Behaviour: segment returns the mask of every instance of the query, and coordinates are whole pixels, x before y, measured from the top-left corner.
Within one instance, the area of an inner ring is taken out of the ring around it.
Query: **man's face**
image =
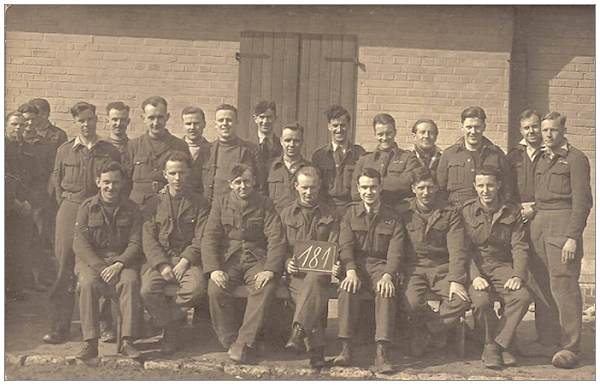
[[[229,140],[236,135],[235,131],[236,131],[238,120],[235,112],[231,110],[218,110],[216,112],[215,119],[217,134],[220,140],[225,141]]]
[[[340,117],[332,119],[328,123],[328,130],[329,130],[332,142],[338,144],[342,144],[346,142],[347,138],[349,125],[349,121],[348,116],[344,115]]]
[[[533,146],[536,146],[540,144],[542,140],[540,125],[540,119],[535,115],[533,115],[520,121],[520,133],[527,143]]]
[[[29,129],[35,129],[39,127],[39,121],[40,119],[38,114],[31,112],[27,112],[22,114],[26,125]]]
[[[237,177],[230,181],[230,187],[234,194],[239,198],[244,200],[248,199],[250,195],[253,190],[254,184],[254,176],[250,170],[246,170],[241,176]]]
[[[170,115],[167,111],[167,107],[160,103],[156,106],[149,104],[146,105],[143,112],[141,116],[144,123],[150,134],[156,137],[162,136],[166,131],[166,124],[170,116]]]
[[[301,203],[311,206],[316,205],[319,193],[320,183],[318,178],[309,175],[299,174],[295,183],[295,188],[298,193],[299,198]]]
[[[204,129],[206,124],[204,119],[201,114],[194,113],[192,114],[186,114],[182,116],[183,125],[187,136],[190,140],[195,141],[200,140],[203,134]]]
[[[74,125],[79,131],[81,136],[86,139],[92,139],[96,137],[96,131],[97,117],[92,110],[86,109],[88,110],[84,110],[74,117]]]
[[[187,179],[189,171],[189,167],[185,162],[181,161],[167,161],[163,174],[168,184],[171,191],[176,192],[180,192],[183,188],[184,184]]]
[[[102,173],[96,180],[96,184],[100,191],[100,195],[102,200],[108,203],[113,203],[118,201],[122,190],[123,182],[123,176],[121,172],[117,170]]]
[[[414,139],[414,143],[417,148],[424,150],[429,150],[434,149],[438,134],[437,130],[431,123],[427,122],[423,122],[416,126],[416,131],[413,135]]]
[[[292,130],[284,127],[280,141],[283,148],[284,153],[287,157],[294,158],[301,155],[301,147],[303,143],[303,136],[300,130]]]
[[[365,176],[361,176],[358,180],[357,185],[359,194],[362,201],[363,202],[368,205],[375,205],[379,201],[380,191],[380,184],[378,178],[372,178]]]
[[[390,124],[376,123],[374,128],[375,136],[378,142],[378,148],[381,150],[386,150],[392,148],[395,142],[396,131],[394,127]]]
[[[438,191],[438,187],[433,180],[425,180],[412,184],[411,188],[418,202],[422,205],[428,207],[435,202],[435,196]]]
[[[543,140],[544,145],[549,148],[554,149],[558,149],[561,145],[564,139],[565,127],[562,127],[558,120],[545,120],[541,122],[541,133]]]
[[[276,120],[276,116],[275,112],[271,109],[267,109],[267,110],[257,115],[253,115],[254,120],[260,132],[266,135],[270,135],[272,132],[274,121]]]
[[[21,116],[16,116],[12,115],[6,123],[6,135],[9,140],[16,141],[20,141],[23,135],[24,130],[27,125],[25,119]]]
[[[110,109],[107,118],[107,122],[112,134],[117,137],[122,137],[126,135],[127,129],[130,122],[129,113],[127,110]]]
[[[493,205],[496,201],[498,197],[498,192],[501,183],[497,180],[495,176],[487,175],[476,175],[474,185],[479,198],[482,203],[488,206]]]
[[[473,118],[468,116],[461,125],[463,131],[465,142],[472,146],[478,146],[482,142],[483,134],[485,130],[486,126],[484,121],[477,117]]]

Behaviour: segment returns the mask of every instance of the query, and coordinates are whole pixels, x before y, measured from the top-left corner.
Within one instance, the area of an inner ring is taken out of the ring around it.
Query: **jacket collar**
[[[377,146],[374,152],[374,158],[377,159],[381,156],[381,153],[388,152],[390,153],[392,159],[393,158],[395,157],[403,151],[399,147],[395,141],[393,145],[389,150],[380,150]]]
[[[457,141],[456,143],[455,152],[464,151],[468,150],[466,148],[465,141],[464,137],[460,137]],[[484,135],[482,138],[482,145],[481,149],[493,149],[495,146],[493,142],[486,137]]]

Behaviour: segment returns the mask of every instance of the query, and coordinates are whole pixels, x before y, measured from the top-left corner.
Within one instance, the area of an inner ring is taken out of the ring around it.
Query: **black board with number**
[[[335,243],[320,241],[302,240],[298,240],[295,242],[293,254],[295,262],[300,271],[311,272],[331,273],[336,259],[337,259],[337,246]]]

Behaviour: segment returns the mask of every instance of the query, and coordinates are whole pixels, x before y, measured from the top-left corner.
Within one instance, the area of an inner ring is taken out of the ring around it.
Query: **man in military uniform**
[[[356,181],[364,168],[372,168],[378,171],[382,178],[380,186],[381,190],[381,198],[382,202],[390,206],[394,207],[408,197],[412,196],[411,185],[411,171],[419,166],[419,162],[413,153],[399,148],[395,141],[396,133],[395,119],[389,114],[382,113],[376,115],[373,120],[373,126],[375,137],[378,142],[377,147],[374,152],[367,153],[360,158],[357,163],[353,175],[353,181]],[[352,193],[353,200],[358,200],[360,195],[356,184],[353,184]]]
[[[348,134],[351,119],[350,114],[344,107],[337,105],[332,105],[325,113],[328,123],[328,129],[330,136],[330,143],[316,150],[312,156],[312,163],[321,170],[322,180],[322,199],[330,200],[335,207],[339,217],[341,218],[345,211],[347,204],[351,202],[351,190],[354,183],[353,175],[356,163],[365,152],[364,148],[360,145],[351,143]]]
[[[377,170],[365,167],[356,175],[356,182],[361,201],[350,205],[341,222],[339,239],[340,249],[340,259],[345,270],[345,278],[341,281],[338,295],[339,337],[342,341],[342,351],[334,360],[334,365],[346,366],[352,364],[352,340],[356,332],[358,316],[360,311],[360,292],[367,291],[375,295],[375,339],[377,346],[375,364],[376,370],[383,373],[393,371],[388,358],[388,346],[392,339],[395,325],[397,302],[397,279],[404,255],[406,233],[402,221],[396,212],[381,200],[382,178]]]
[[[130,139],[127,134],[127,130],[130,123],[130,107],[122,102],[117,101],[109,103],[106,107],[106,111],[107,115],[106,120],[107,125],[110,130],[109,140],[119,151],[121,155],[121,164],[126,167],[129,163],[127,157],[127,146]]]
[[[511,345],[518,325],[526,313],[533,298],[530,291],[533,287],[530,281],[527,267],[528,251],[528,240],[518,205],[503,199],[500,194],[501,179],[496,168],[492,166],[476,171],[474,186],[479,197],[466,201],[462,209],[462,214],[466,231],[475,251],[470,267],[470,282],[469,295],[474,307],[474,315],[477,323],[482,326],[485,338],[482,359],[485,368],[500,369],[504,366],[513,366],[517,362]],[[494,300],[498,296],[505,306],[499,320],[494,310]]]
[[[271,159],[267,175],[266,183],[263,187],[264,195],[269,196],[274,203],[278,212],[291,203],[296,200],[296,190],[293,183],[295,172],[300,168],[310,163],[302,157],[301,149],[304,141],[304,129],[298,122],[284,125],[281,137],[281,145],[283,149],[283,154],[278,158]]]
[[[165,160],[164,176],[168,183],[159,193],[148,202],[148,217],[143,226],[143,251],[147,260],[142,269],[142,283],[141,292],[146,308],[156,321],[157,325],[164,328],[164,336],[162,348],[163,353],[170,354],[180,349],[182,343],[181,328],[186,322],[186,309],[197,305],[206,294],[206,284],[200,258],[200,242],[210,206],[204,197],[188,188],[186,183],[190,170],[190,160],[188,154],[179,152],[171,152]],[[174,285],[178,286],[173,299],[165,294],[166,287]]]
[[[427,167],[414,169],[413,176],[412,189],[415,195],[404,212],[400,213],[408,233],[406,253],[406,277],[404,283],[404,301],[413,318],[414,333],[411,342],[411,353],[415,356],[420,356],[425,352],[430,342],[438,346],[443,346],[448,328],[454,325],[461,315],[470,308],[470,302],[465,285],[467,278],[466,266],[469,256],[465,241],[464,227],[458,210],[447,202],[440,199],[433,175]],[[427,303],[426,296],[430,291],[442,297],[439,311],[434,313]]]
[[[211,143],[209,159],[205,162],[202,174],[204,190],[204,195],[210,203],[230,192],[229,173],[234,164],[245,164],[252,168],[258,185],[266,178],[265,173],[262,169],[265,165],[258,162],[258,146],[242,139],[236,134],[238,123],[237,109],[233,106],[226,104],[216,107],[215,122],[218,139]]]
[[[323,320],[327,313],[328,299],[328,289],[331,278],[330,274],[310,272],[300,272],[298,265],[292,257],[296,241],[305,241],[310,240],[332,242],[337,243],[339,232],[339,223],[336,218],[335,209],[326,202],[319,199],[321,184],[319,170],[312,166],[305,166],[296,171],[294,185],[298,195],[297,199],[284,208],[280,214],[283,226],[286,233],[289,246],[286,270],[289,276],[289,291],[295,307],[292,328],[292,333],[286,347],[302,352],[308,350],[310,357],[310,367],[321,367],[325,365],[324,356],[325,338]]]
[[[85,102],[78,102],[71,109],[75,128],[79,129],[79,135],[60,146],[57,152],[53,173],[56,195],[59,205],[56,221],[55,254],[59,264],[56,280],[50,294],[49,303],[51,328],[50,332],[43,337],[44,342],[53,344],[66,342],[69,338],[71,320],[74,302],[74,292],[75,284],[73,271],[75,259],[72,248],[73,240],[73,230],[79,205],[86,199],[97,193],[96,177],[98,170],[106,163],[112,160],[119,161],[120,157],[117,149],[109,143],[99,138],[96,134],[97,119],[95,106]]]
[[[271,200],[254,190],[255,177],[251,167],[243,164],[233,165],[229,175],[231,192],[218,197],[213,203],[202,241],[202,261],[205,272],[210,275],[208,290],[211,317],[214,329],[221,343],[228,351],[229,357],[236,362],[252,362],[256,338],[264,323],[267,310],[275,294],[276,285],[283,270],[286,250],[285,237],[280,218]],[[243,323],[239,329],[235,319],[235,309],[232,292],[240,285],[246,285],[249,292]]]
[[[138,316],[141,312],[139,268],[143,261],[141,228],[142,222],[140,210],[135,203],[122,195],[122,190],[126,182],[126,172],[118,162],[107,162],[102,167],[96,180],[99,190],[98,194],[85,200],[78,209],[73,245],[76,261],[75,271],[78,278],[80,292],[79,299],[80,320],[84,343],[83,349],[77,354],[77,358],[84,360],[98,357],[98,339],[100,335],[99,297],[117,297],[121,315],[122,342],[119,351],[122,355],[132,358],[139,358],[141,354],[132,344],[136,333],[135,327],[140,323]]]
[[[442,150],[435,145],[439,131],[435,122],[430,119],[418,119],[413,125],[411,131],[413,135],[414,145],[413,152],[422,166],[427,168],[435,173],[441,157]]]
[[[549,305],[536,304],[536,324],[539,342],[554,350],[559,350],[553,356],[552,361],[553,365],[560,368],[572,368],[576,366],[580,347],[582,324],[582,299],[578,282],[580,274],[583,254],[583,244],[582,235],[593,201],[590,185],[590,166],[587,156],[569,143],[564,135],[566,131],[566,117],[557,112],[550,112],[541,119],[541,133],[545,149],[535,168],[535,202],[536,214],[531,223],[531,239],[535,249],[533,273],[542,286]]]
[[[258,161],[260,165],[267,165],[272,158],[276,158],[282,156],[282,146],[280,142],[280,138],[273,132],[274,123],[277,119],[276,110],[276,104],[271,101],[260,101],[255,107],[253,117],[257,127],[258,145]]]
[[[513,191],[512,173],[509,168],[509,164],[503,151],[484,136],[486,116],[485,111],[480,107],[469,107],[461,112],[461,129],[464,135],[456,143],[444,150],[437,168],[437,181],[442,192],[452,204],[460,205],[466,201],[477,197],[473,184],[476,171],[484,167],[493,167],[497,169],[502,182],[502,199],[510,199]]]
[[[140,206],[143,210],[148,200],[159,192],[166,184],[162,171],[165,160],[172,151],[180,151],[189,154],[187,144],[182,140],[172,135],[166,128],[166,124],[170,116],[167,111],[168,107],[166,100],[159,96],[151,96],[141,103],[143,124],[149,129],[145,134],[131,140],[127,147],[129,164],[129,172],[133,183],[130,198]]]
[[[182,109],[182,122],[185,133],[183,139],[188,146],[191,157],[192,163],[189,177],[187,179],[187,183],[192,190],[199,194],[203,195],[202,171],[205,163],[210,155],[210,144],[203,135],[203,133],[206,123],[204,111],[198,107],[192,106]]]
[[[36,107],[38,112],[34,126],[39,136],[46,139],[48,142],[52,143],[56,150],[63,143],[67,141],[67,135],[65,131],[49,122],[50,106],[47,100],[42,98],[35,98],[28,101],[28,103]]]

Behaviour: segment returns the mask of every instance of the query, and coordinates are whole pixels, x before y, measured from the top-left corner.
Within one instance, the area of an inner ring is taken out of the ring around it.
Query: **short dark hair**
[[[101,166],[97,172],[97,173],[96,177],[100,177],[101,175],[102,174],[114,171],[119,171],[122,177],[125,178],[126,174],[125,170],[121,164],[115,161],[112,160],[105,163]]]
[[[368,167],[366,167],[361,170],[361,172],[357,175],[356,179],[356,183],[358,183],[360,178],[364,176],[370,178],[379,180],[378,181],[380,185],[381,183],[381,175],[376,169]]]
[[[24,103],[18,107],[17,111],[23,114],[26,113],[30,113],[39,114],[39,110],[34,104],[30,103]]]
[[[28,103],[37,107],[37,109],[41,112],[45,112],[50,113],[50,106],[49,102],[45,99],[41,98],[34,98],[28,101]]]
[[[258,115],[267,111],[268,110],[272,110],[275,115],[276,113],[276,106],[275,102],[271,101],[263,101],[265,100],[258,102],[254,108],[254,115]]]
[[[236,107],[232,105],[228,104],[222,104],[218,106],[217,106],[215,110],[215,112],[222,110],[226,110],[233,111],[235,114],[237,119],[238,115],[238,111]]]
[[[92,104],[85,102],[79,102],[77,103],[71,107],[70,112],[71,114],[74,118],[79,115],[83,112],[87,110],[93,111],[92,112],[92,113],[96,114],[96,106]]]
[[[411,173],[411,182],[412,184],[416,184],[423,181],[428,181],[430,180],[435,182],[435,178],[433,174],[429,168],[425,167],[419,167],[417,168],[412,170]]]
[[[130,107],[121,101],[110,102],[106,107],[106,113],[108,114],[112,109],[120,111],[126,111],[128,114],[130,111]]]
[[[282,129],[282,133],[284,129],[289,129],[293,131],[299,131],[304,138],[304,128],[298,121],[290,123],[284,125]]]
[[[485,112],[482,107],[476,106],[470,106],[463,110],[461,114],[461,123],[462,123],[468,118],[478,118],[484,121],[485,123],[486,117],[487,119]]]
[[[475,170],[475,176],[481,175],[482,176],[494,176],[497,181],[500,180],[500,170],[497,168],[492,166],[486,165],[483,166]]]
[[[414,135],[416,132],[417,128],[420,124],[427,123],[429,124],[435,129],[436,135],[440,132],[439,131],[437,124],[431,119],[418,119],[413,125],[411,131]]]
[[[304,165],[298,169],[294,175],[294,182],[297,182],[299,175],[304,175],[310,177],[316,178],[320,181],[322,180],[320,171],[317,167],[310,165]]]
[[[328,122],[329,122],[335,119],[339,119],[343,117],[344,116],[346,116],[349,122],[351,121],[351,117],[349,112],[347,109],[340,105],[331,105],[325,112]]]
[[[561,113],[555,111],[551,111],[545,115],[544,116],[541,120],[542,121],[549,120],[558,121],[560,125],[564,128],[566,123],[566,115],[562,115]]]
[[[202,120],[206,121],[205,114],[203,110],[199,107],[193,106],[187,106],[182,110],[181,115],[183,118],[183,115],[189,115],[193,114],[201,116]]]
[[[163,165],[163,169],[167,168],[166,167],[167,162],[181,162],[186,164],[188,168],[191,168],[191,160],[189,155],[181,151],[171,151],[168,156],[165,160]]]
[[[5,118],[5,122],[8,122],[9,119],[14,116],[22,117],[23,119],[23,114],[19,111],[13,111],[9,113],[8,113]]]
[[[237,163],[232,166],[230,172],[230,181],[232,181],[237,178],[243,175],[246,171],[250,171],[253,176],[253,180],[255,177],[255,173],[252,167],[246,164],[241,163]]]
[[[526,109],[520,113],[518,117],[518,121],[520,122],[525,119],[527,119],[533,116],[536,116],[541,122],[541,116],[536,110],[530,109]]]
[[[146,106],[149,105],[153,105],[151,106],[157,107],[160,105],[164,105],[165,109],[168,108],[168,104],[165,98],[164,98],[160,96],[151,96],[146,99],[141,103],[141,107],[142,111],[144,111]]]
[[[376,124],[389,125],[391,125],[396,131],[396,125],[395,120],[390,114],[384,113],[380,113],[374,116],[372,126],[373,124],[373,128],[375,128]]]

